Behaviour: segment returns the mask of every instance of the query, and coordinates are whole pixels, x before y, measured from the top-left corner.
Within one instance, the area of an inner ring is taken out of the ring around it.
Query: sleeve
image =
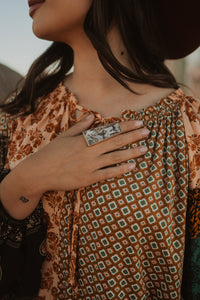
[[[193,300],[196,299],[200,299],[200,102],[196,100],[191,97],[186,97],[182,104],[181,109],[182,114],[185,127],[185,132],[188,150],[189,172],[188,204],[187,205],[186,229],[185,253],[184,258],[184,267],[182,287],[183,299],[185,300],[189,299]]]
[[[0,201],[0,299],[30,299],[36,296],[40,286],[41,268],[45,255],[44,245],[45,245],[46,228],[44,214],[42,204],[41,202],[30,216],[23,220],[22,221],[16,220],[9,216]],[[8,114],[0,113],[0,183],[10,171],[9,169],[5,168],[6,159],[9,142],[10,133],[12,129],[12,125]]]

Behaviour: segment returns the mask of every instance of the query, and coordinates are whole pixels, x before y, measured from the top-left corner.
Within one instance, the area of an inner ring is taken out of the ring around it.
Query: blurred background
[[[29,15],[28,0],[8,0],[0,2],[0,38],[1,42],[0,51],[0,101],[3,101],[14,89],[18,81],[25,76],[31,64],[50,44],[50,42],[40,40],[35,37],[32,32],[32,21]],[[184,59],[167,61],[165,62],[173,72],[179,83],[186,85],[188,87],[180,86],[186,93],[200,99],[200,48],[185,58]]]
[[[37,39],[32,32],[32,20],[29,16],[28,0],[0,0],[0,39],[1,43],[0,48],[0,102],[4,100],[14,89],[19,79],[25,76],[28,70],[32,63],[50,44],[50,42],[45,41]]]

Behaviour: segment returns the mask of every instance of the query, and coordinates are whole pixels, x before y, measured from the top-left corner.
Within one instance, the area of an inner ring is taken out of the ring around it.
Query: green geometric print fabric
[[[75,218],[65,217],[71,215],[76,208],[77,202],[77,191],[67,195],[62,209],[60,231],[64,233],[61,239],[60,256],[62,260],[62,267],[58,270],[59,286],[58,299],[106,300],[110,299],[137,300],[180,299],[183,268],[185,233],[185,221],[188,180],[188,157],[183,122],[178,101],[163,99],[158,104],[140,112],[130,111],[124,112],[121,121],[133,119],[143,120],[150,131],[149,137],[145,140],[137,142],[132,146],[141,145],[147,145],[149,151],[142,157],[135,159],[136,169],[117,178],[113,178],[89,186],[82,190],[79,215],[75,214]],[[69,231],[75,221],[78,227],[77,236],[77,245],[71,245],[77,249],[76,270],[76,278],[78,286],[78,296],[74,296],[74,287],[69,284],[69,253],[65,250],[70,241]],[[100,120],[99,125],[111,122],[111,119]],[[66,285],[62,284],[64,277]]]
[[[187,227],[186,234],[185,256],[184,263],[184,271],[183,276],[182,289],[183,299],[198,300],[200,299],[200,232],[200,193],[200,189],[194,189],[188,191],[188,199],[187,216],[186,221],[187,222],[186,229]]]
[[[195,300],[199,300],[200,298],[200,235],[198,235],[195,239],[187,240],[187,242],[186,246],[187,250],[185,254],[184,272],[183,285],[183,298],[186,299]]]

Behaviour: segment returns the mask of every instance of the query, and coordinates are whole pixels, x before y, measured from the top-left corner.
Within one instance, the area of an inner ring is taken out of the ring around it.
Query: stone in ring
[[[86,141],[88,146],[91,146],[100,142],[104,140],[112,137],[121,133],[121,129],[119,123],[111,123],[104,126],[102,126],[95,128],[89,129],[85,131],[83,131],[83,135]]]

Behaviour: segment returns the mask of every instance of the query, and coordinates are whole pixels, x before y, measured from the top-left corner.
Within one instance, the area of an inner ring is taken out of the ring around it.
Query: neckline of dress
[[[72,103],[76,105],[76,109],[80,111],[87,112],[91,112],[95,115],[99,117],[103,120],[115,119],[118,120],[126,114],[131,113],[135,115],[143,115],[147,113],[148,112],[152,113],[153,112],[158,112],[161,107],[164,108],[170,107],[168,106],[176,101],[181,99],[184,93],[181,88],[179,88],[173,91],[168,95],[165,97],[163,97],[157,101],[154,105],[150,105],[138,111],[130,109],[125,109],[121,111],[121,117],[115,117],[111,116],[107,117],[103,117],[100,113],[91,110],[79,104],[78,99],[74,93],[65,86],[63,82],[62,82],[57,86],[63,90],[64,94],[67,93],[67,97]]]

